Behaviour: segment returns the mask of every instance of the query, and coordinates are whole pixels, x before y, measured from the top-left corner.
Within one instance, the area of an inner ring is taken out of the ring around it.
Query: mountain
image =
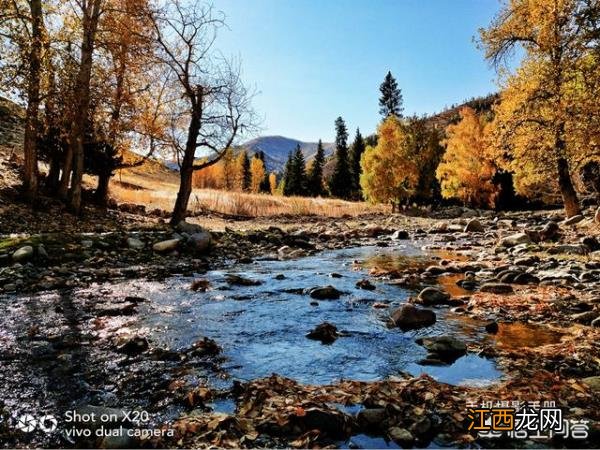
[[[282,172],[288,157],[289,153],[294,151],[299,144],[307,162],[315,156],[318,144],[315,142],[305,142],[281,136],[265,136],[256,138],[241,145],[239,147],[246,150],[252,155],[261,151],[264,152],[266,165],[269,171]],[[326,157],[334,153],[334,143],[323,143]]]

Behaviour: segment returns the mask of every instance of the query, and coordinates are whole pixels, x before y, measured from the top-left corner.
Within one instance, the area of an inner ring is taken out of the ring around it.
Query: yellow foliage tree
[[[448,126],[446,130],[446,151],[435,173],[441,185],[442,197],[447,198],[456,198],[464,203],[478,207],[494,206],[497,189],[492,180],[497,169],[488,154],[485,119],[477,115],[476,111],[469,107],[463,107],[460,112],[460,121],[456,124]]]
[[[378,142],[376,147],[368,146],[361,158],[361,171],[360,182],[365,198],[371,203],[390,203],[394,212],[401,202],[409,198],[415,190],[419,180],[417,159],[413,152],[410,137],[405,125],[397,117],[393,115],[385,119],[378,129]]]
[[[269,185],[270,191],[272,195],[275,195],[277,190],[277,177],[275,173],[271,172],[269,175]]]
[[[251,192],[256,193],[260,192],[261,183],[264,181],[265,173],[266,173],[263,161],[259,157],[255,157],[251,159],[250,173],[251,177],[251,181],[250,186]]]
[[[504,80],[500,106],[497,111],[494,138],[494,145],[500,158],[505,160],[515,172],[517,191],[527,194],[543,186],[556,186],[561,195],[567,217],[581,212],[573,181],[574,167],[592,150],[598,155],[598,145],[593,150],[582,137],[595,128],[587,125],[596,120],[598,112],[597,89],[591,90],[585,81],[588,76],[598,79],[599,68],[597,53],[596,20],[587,20],[597,14],[597,3],[584,0],[509,0],[504,5],[489,28],[480,32],[487,58],[499,66],[519,45],[525,52],[522,65],[516,72]]]

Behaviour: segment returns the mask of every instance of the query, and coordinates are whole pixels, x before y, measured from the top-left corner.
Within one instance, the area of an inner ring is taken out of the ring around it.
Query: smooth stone
[[[439,289],[431,287],[427,287],[420,292],[417,298],[417,302],[426,306],[441,304],[447,303],[450,298],[449,294]]]
[[[499,283],[485,283],[480,287],[480,291],[483,292],[497,294],[509,294],[514,292],[513,288],[509,284]]]
[[[178,238],[176,239],[172,239],[159,242],[154,244],[153,246],[153,250],[160,253],[165,253],[170,252],[176,250],[181,240]]]
[[[140,240],[136,238],[129,237],[128,239],[127,237],[127,244],[128,248],[136,250],[140,250],[144,248],[145,247],[145,243]]]
[[[309,291],[309,295],[313,298],[319,300],[330,300],[339,299],[342,293],[341,291],[330,285],[329,286],[319,287],[314,288]]]
[[[464,229],[465,232],[483,232],[485,231],[483,226],[479,220],[475,218],[474,218],[470,220],[469,220]]]
[[[27,246],[22,247],[17,250],[12,254],[12,258],[14,262],[23,262],[27,261],[32,258],[34,254],[34,250],[32,246],[27,245]]]
[[[512,235],[505,237],[500,240],[500,246],[507,247],[514,247],[518,245],[524,244],[528,244],[532,243],[532,241],[528,234],[524,233],[517,233]]]
[[[409,330],[429,326],[436,322],[436,316],[435,312],[427,309],[419,308],[411,304],[405,304],[391,313],[391,319],[394,325],[404,330]]]
[[[580,222],[584,219],[584,216],[580,214],[581,215],[576,215],[566,219],[566,220],[563,221],[563,225],[568,226],[574,225]]]
[[[334,342],[339,336],[336,326],[327,322],[318,325],[311,331],[306,335],[307,338],[320,341],[324,344],[330,344]]]

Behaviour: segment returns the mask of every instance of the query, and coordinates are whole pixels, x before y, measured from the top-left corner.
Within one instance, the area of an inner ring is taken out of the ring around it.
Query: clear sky
[[[216,45],[224,54],[241,58],[245,82],[260,91],[253,103],[257,113],[263,117],[263,135],[281,135],[306,141],[333,141],[335,118],[341,115],[346,121],[352,137],[357,125],[365,135],[373,132],[379,120],[378,109],[379,85],[389,69],[396,78],[404,96],[405,114],[429,114],[469,98],[494,92],[496,76],[473,41],[479,27],[487,26],[499,7],[499,0],[213,0],[214,7],[226,13],[228,29],[221,30]]]

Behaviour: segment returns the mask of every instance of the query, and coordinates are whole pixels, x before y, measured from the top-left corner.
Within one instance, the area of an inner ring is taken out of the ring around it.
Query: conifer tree
[[[315,197],[323,194],[323,168],[325,161],[325,155],[321,139],[319,141],[317,147],[317,151],[310,170],[308,176],[308,194]]]
[[[293,156],[291,152],[288,154],[288,158],[285,165],[283,176],[280,182],[281,193],[285,196],[289,196],[292,195],[291,188],[293,184]]]
[[[269,177],[269,173],[267,171],[267,167],[265,159],[265,155],[263,151],[260,151],[255,154],[255,157],[259,158],[262,162],[265,170],[264,177],[259,187],[259,191],[262,192],[267,193],[271,193],[271,189]]]
[[[350,150],[349,160],[351,177],[352,177],[352,197],[356,199],[361,199],[362,197],[360,182],[360,174],[361,172],[360,161],[366,147],[365,142],[358,128],[357,129],[355,139]]]
[[[380,109],[379,111],[384,120],[393,115],[397,117],[402,117],[403,107],[403,97],[395,79],[389,70],[383,82],[380,87],[381,96],[379,100]]]
[[[352,186],[352,182],[350,176],[350,171],[348,165],[348,148],[347,144],[348,134],[346,126],[342,117],[338,117],[335,122],[336,132],[336,138],[335,142],[336,146],[336,159],[334,171],[329,181],[329,190],[332,196],[347,199],[350,195]]]

